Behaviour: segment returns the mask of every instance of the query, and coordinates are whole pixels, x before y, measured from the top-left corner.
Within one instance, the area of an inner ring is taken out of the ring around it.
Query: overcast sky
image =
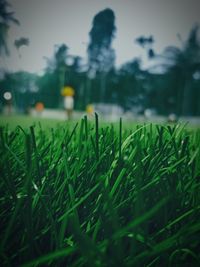
[[[144,51],[133,40],[141,35],[148,36],[152,34],[155,40],[154,48],[157,53],[161,53],[166,46],[171,45],[182,45],[176,36],[178,32],[184,41],[195,22],[200,24],[200,0],[112,0],[108,1],[102,0],[9,0],[15,13],[15,17],[20,21],[20,26],[13,25],[9,32],[9,37],[10,57],[1,61],[1,65],[11,70],[24,70],[41,73],[46,65],[45,57],[52,58],[54,50],[54,45],[64,43],[70,48],[69,53],[73,55],[78,55],[87,59],[86,51],[89,40],[88,34],[91,28],[94,15],[100,11],[108,7],[114,11],[116,18],[116,25],[117,29],[115,38],[113,42],[113,46],[116,52],[116,62],[117,66],[136,57],[141,57],[146,65],[147,61]],[[30,39],[30,46],[21,48],[21,56],[20,58],[13,44],[15,40],[21,37],[26,37]]]

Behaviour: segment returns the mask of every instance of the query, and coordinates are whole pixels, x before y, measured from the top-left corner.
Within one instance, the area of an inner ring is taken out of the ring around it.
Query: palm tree
[[[9,9],[11,5],[5,0],[0,0],[0,55],[4,54],[8,55],[9,51],[8,50],[7,43],[6,39],[7,40],[8,31],[10,27],[10,23],[14,23],[19,25],[19,21],[14,17],[14,12],[10,11],[9,10]]]
[[[88,73],[93,73],[98,76],[100,85],[99,90],[100,88],[99,100],[104,103],[106,96],[107,73],[114,67],[115,59],[115,53],[112,47],[112,41],[115,35],[116,28],[115,23],[115,14],[110,8],[106,8],[98,13],[94,16],[91,29],[89,33],[90,39],[87,50],[88,54],[88,60],[89,68]],[[90,84],[90,81],[87,82]]]
[[[180,115],[192,115],[192,86],[194,74],[200,70],[200,44],[198,38],[198,30],[199,28],[196,24],[191,31],[187,40],[184,44],[182,48],[179,48],[174,46],[170,46],[165,49],[163,56],[165,60],[165,65],[167,68],[167,72],[171,75],[172,79],[177,91],[177,113]]]
[[[20,58],[21,56],[20,51],[19,51],[22,46],[28,46],[29,44],[29,39],[24,37],[22,37],[20,38],[15,40],[14,44],[18,52],[19,56]]]
[[[149,59],[151,59],[155,57],[155,53],[152,47],[155,41],[153,36],[151,34],[149,37],[141,36],[135,39],[135,43],[136,43],[143,48],[146,49],[147,53]]]

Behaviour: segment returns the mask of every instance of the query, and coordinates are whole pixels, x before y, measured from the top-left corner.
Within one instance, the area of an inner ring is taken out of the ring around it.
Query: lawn
[[[41,124],[43,128],[52,127],[57,127],[58,125],[62,125],[66,123],[66,121],[59,120],[53,119],[42,118],[37,117],[33,117],[26,115],[16,115],[6,116],[0,115],[0,124],[1,126],[5,126],[9,125],[9,129],[13,129],[19,125],[24,128],[27,128],[33,125],[37,124]]]
[[[145,124],[141,125],[129,124],[124,125],[121,120],[117,124],[102,123],[96,115],[94,121],[89,121],[86,116],[78,122],[59,122],[51,120],[46,121],[40,120],[40,124],[27,117],[16,117],[1,119],[0,142],[1,168],[0,197],[1,242],[0,247],[3,266],[87,266],[91,267],[102,266],[108,267],[121,266],[200,266],[199,248],[200,244],[200,148],[200,129],[189,129],[180,124],[168,125]]]

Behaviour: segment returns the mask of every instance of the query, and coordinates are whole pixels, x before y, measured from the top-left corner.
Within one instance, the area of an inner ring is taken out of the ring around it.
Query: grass
[[[139,126],[123,126],[121,119],[118,125],[101,124],[95,115],[95,121],[91,122],[85,117],[77,123],[69,123],[53,124],[31,125],[26,121],[22,122],[23,127],[10,127],[8,121],[1,127],[0,138],[1,172],[0,188],[1,196],[0,201],[1,237],[0,250],[3,266],[90,266],[94,267],[99,266],[200,266],[199,248],[200,244],[200,199],[199,195],[200,185],[200,129],[190,130],[181,125],[158,125],[146,124]]]
[[[0,124],[1,126],[5,126],[9,125],[9,128],[13,130],[14,129],[19,125],[24,128],[27,128],[33,125],[38,124],[36,125],[40,124],[44,127],[43,128],[55,127],[66,124],[66,122],[61,120],[42,118],[34,117],[36,118],[26,115],[12,115],[6,116],[4,115],[0,115]]]

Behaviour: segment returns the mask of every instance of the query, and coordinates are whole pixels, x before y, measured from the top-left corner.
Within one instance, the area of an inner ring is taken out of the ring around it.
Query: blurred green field
[[[65,121],[54,119],[49,119],[45,118],[33,117],[26,115],[15,115],[5,116],[1,115],[0,118],[0,125],[3,126],[9,125],[9,128],[13,129],[17,126],[19,125],[26,128],[30,127],[32,125],[41,123],[40,124],[44,127],[55,127],[59,125],[63,125],[67,122]]]
[[[154,125],[150,123],[141,125],[117,123],[113,124],[101,122],[97,115],[92,122],[85,117],[77,122],[60,122],[53,120],[33,120],[28,117],[17,116],[1,120],[0,139],[1,172],[0,191],[0,218],[1,222],[0,249],[3,266],[89,266],[93,267],[100,266],[107,267],[114,266],[200,266],[199,248],[200,244],[200,199],[199,195],[200,185],[200,133],[199,129],[188,129],[181,125]]]
[[[81,118],[75,120],[75,119],[69,121],[67,120],[52,119],[50,118],[35,117],[27,115],[14,115],[6,116],[0,115],[0,126],[7,127],[8,127],[13,130],[18,126],[27,129],[31,126],[37,126],[36,129],[40,129],[38,128],[41,127],[44,129],[54,128],[61,127],[66,127],[70,128],[74,126],[75,126],[76,122],[80,124]],[[123,124],[124,128],[131,129],[135,129],[136,125],[138,125],[138,123],[132,121],[132,122],[125,121]],[[114,127],[118,125],[119,122],[107,122],[99,118],[100,122],[103,127],[109,126],[112,124]],[[94,123],[95,117],[93,116],[87,120]]]

